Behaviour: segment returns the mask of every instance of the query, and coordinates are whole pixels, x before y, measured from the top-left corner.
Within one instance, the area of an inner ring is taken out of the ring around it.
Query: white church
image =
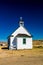
[[[32,35],[25,29],[24,24],[24,20],[23,22],[22,17],[20,17],[19,25],[18,29],[13,32],[9,37],[8,35],[8,49],[18,49],[16,50],[21,49],[32,49],[33,45],[32,47]]]

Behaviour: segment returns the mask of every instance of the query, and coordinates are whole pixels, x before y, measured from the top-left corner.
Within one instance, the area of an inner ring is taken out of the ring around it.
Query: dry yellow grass
[[[43,56],[43,49],[42,48],[38,49],[40,48],[34,48],[31,50],[8,50],[2,49],[4,50],[0,49],[0,58],[13,56]]]
[[[11,50],[5,49],[1,49],[3,46],[0,46],[0,61],[0,65],[43,65],[43,48],[38,48],[34,48],[30,50]],[[33,45],[36,46],[37,47],[37,45]],[[43,45],[42,44],[42,46],[43,46]]]
[[[31,50],[13,50],[1,49],[2,47],[0,45],[0,65],[43,65],[43,48],[34,48]]]

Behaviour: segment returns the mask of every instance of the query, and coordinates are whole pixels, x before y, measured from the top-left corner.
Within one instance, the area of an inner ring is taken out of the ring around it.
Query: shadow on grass
[[[43,46],[34,46],[34,48],[43,48]]]
[[[3,47],[0,49],[8,49],[8,47]]]

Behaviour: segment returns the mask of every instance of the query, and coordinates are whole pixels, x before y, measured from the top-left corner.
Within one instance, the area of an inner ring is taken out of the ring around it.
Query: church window
[[[23,44],[26,44],[26,39],[24,38],[23,40]]]

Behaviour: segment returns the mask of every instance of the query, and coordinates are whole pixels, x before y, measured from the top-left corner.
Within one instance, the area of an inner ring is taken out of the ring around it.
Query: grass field
[[[43,45],[40,46],[40,44],[38,45],[34,45],[33,49],[31,50],[11,50],[5,49],[1,49],[3,46],[0,46],[0,61],[0,65],[43,65]]]

